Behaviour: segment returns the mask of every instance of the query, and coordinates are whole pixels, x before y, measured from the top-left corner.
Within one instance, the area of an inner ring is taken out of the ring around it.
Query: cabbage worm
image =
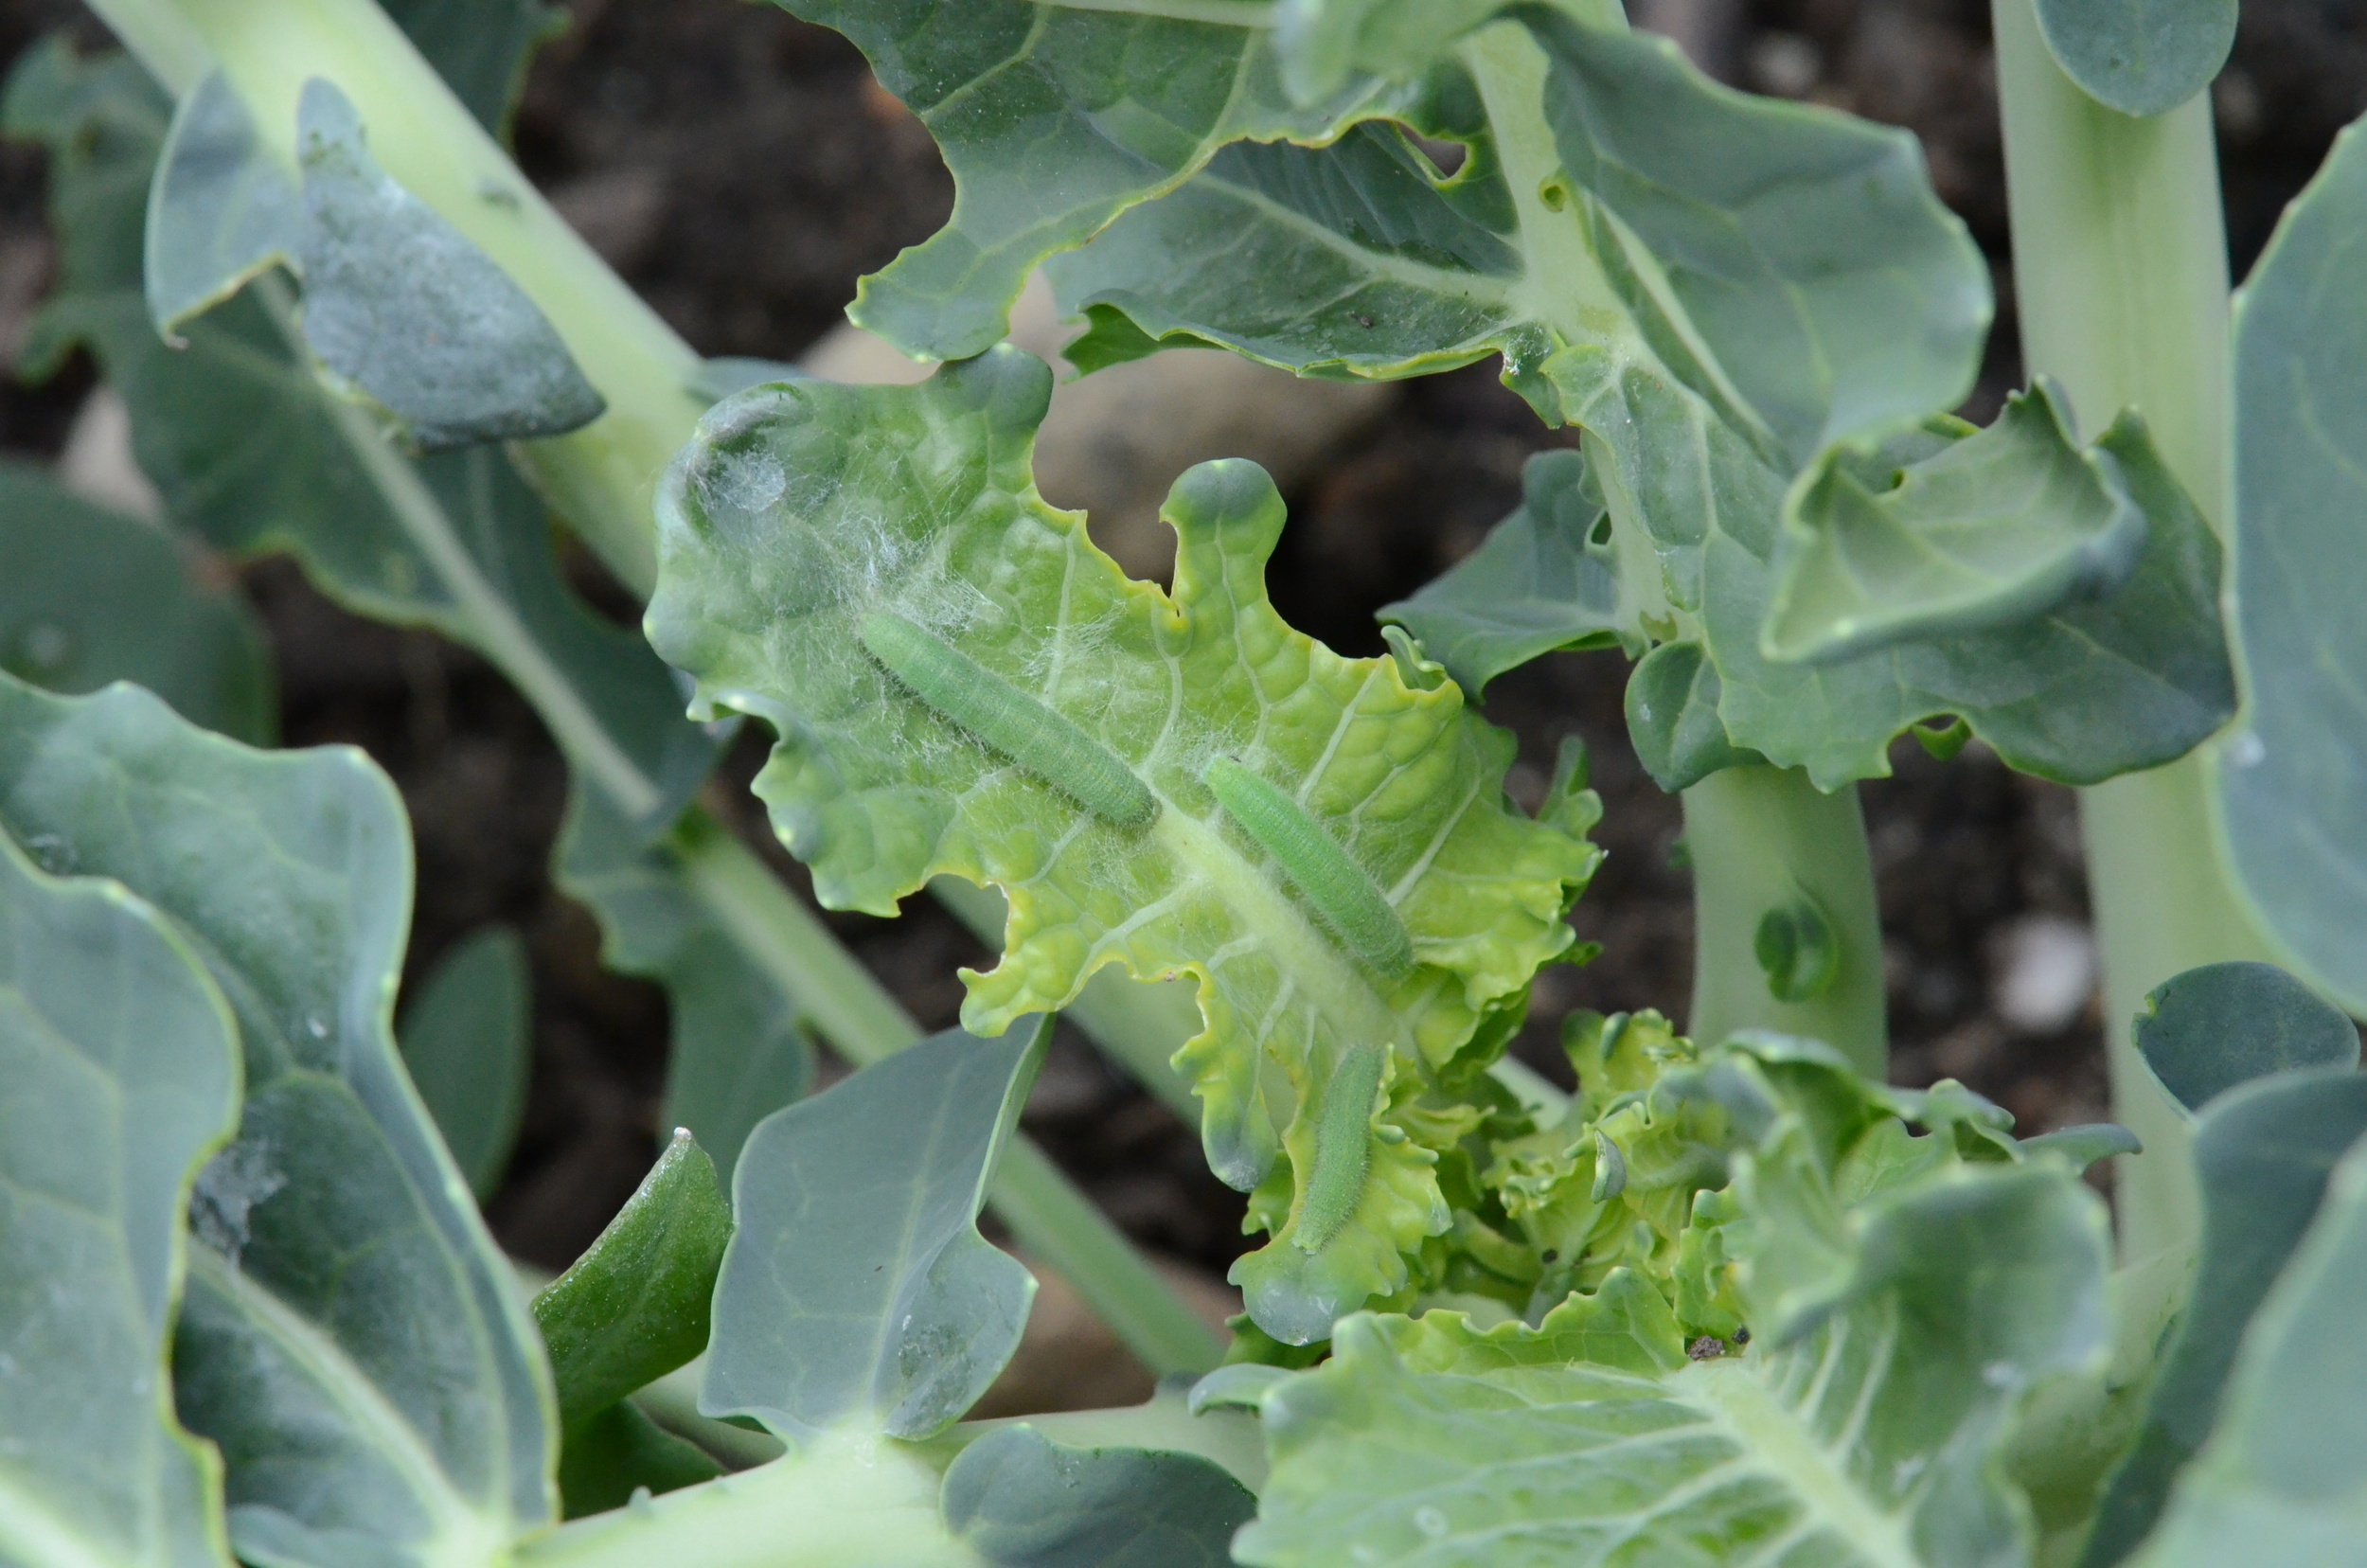
[[[1383,1046],[1361,1042],[1344,1053],[1325,1089],[1317,1127],[1314,1155],[1297,1222],[1294,1243],[1308,1254],[1318,1253],[1346,1223],[1361,1198],[1368,1165],[1371,1118],[1388,1052]]]
[[[1359,957],[1389,979],[1400,978],[1414,967],[1409,933],[1376,883],[1299,804],[1265,779],[1231,758],[1219,757],[1208,764],[1201,776],[1226,812],[1266,850],[1324,919]]]
[[[1105,820],[1125,827],[1140,827],[1155,818],[1159,804],[1142,780],[1115,755],[1054,708],[1006,682],[929,631],[896,614],[876,611],[862,617],[857,630],[864,647],[899,683],[934,711]]]

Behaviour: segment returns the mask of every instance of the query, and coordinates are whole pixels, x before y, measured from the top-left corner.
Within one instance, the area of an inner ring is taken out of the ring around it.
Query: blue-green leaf
[[[2236,34],[2238,0],[2034,0],[2041,33],[2056,62],[2082,90],[2107,107],[2133,116],[2167,114],[2206,88],[2226,62]]]
[[[232,1542],[241,1557],[281,1568],[347,1568],[356,1559],[422,1568],[493,1551],[551,1520],[555,1441],[549,1378],[531,1319],[396,1056],[389,1018],[410,905],[409,841],[397,794],[360,753],[339,747],[286,754],[255,752],[187,724],[148,693],[119,686],[89,699],[50,698],[0,677],[0,827],[53,870],[114,876],[185,929],[236,1013],[245,1063],[245,1106],[238,1139],[205,1168],[191,1211],[196,1241],[175,1349],[175,1391],[182,1418],[223,1451]]]
[[[606,408],[553,327],[525,292],[443,218],[398,185],[370,158],[353,105],[332,84],[315,78],[303,88],[296,137],[306,215],[301,263],[305,282],[304,336],[324,365],[386,410],[421,450],[435,451],[497,440],[566,434],[596,419]]]
[[[774,1114],[750,1137],[733,1182],[736,1228],[715,1291],[713,1337],[700,1409],[709,1416],[752,1416],[793,1446],[848,1429],[900,1437],[930,1436],[959,1417],[985,1390],[1016,1347],[1036,1286],[1020,1263],[986,1241],[974,1226],[998,1156],[1042,1060],[1047,1023],[1019,1025],[996,1041],[950,1030],[866,1068],[826,1093]]]
[[[1828,663],[1900,642],[2014,627],[2075,600],[2105,597],[2124,587],[2144,550],[2149,525],[2107,445],[2082,450],[2059,389],[2042,380],[2030,393],[2011,395],[1997,421],[1984,431],[1936,430],[1917,441],[1836,445],[1809,466],[1788,499],[1761,653],[1777,662]],[[2119,446],[2159,471],[2160,462],[2132,414]]]
[[[120,679],[149,687],[192,722],[254,744],[268,744],[277,734],[276,679],[263,630],[235,590],[204,581],[197,561],[160,528],[80,500],[28,466],[0,463],[0,668],[53,692],[80,695]]]
[[[462,1173],[480,1202],[491,1195],[508,1163],[523,1117],[531,1061],[531,988],[525,945],[513,928],[495,924],[465,937],[426,977],[403,1011],[399,1040],[407,1071]]]
[[[968,1445],[946,1472],[941,1498],[947,1528],[992,1568],[1230,1568],[1232,1536],[1255,1513],[1255,1498],[1221,1466],[1198,1454],[1139,1448],[1070,1446],[1024,1426],[1001,1427]]]
[[[283,165],[263,151],[244,105],[219,68],[207,74],[175,107],[150,189],[145,225],[144,279],[148,312],[158,332],[171,340],[182,324],[227,299],[271,266],[298,266],[307,236],[301,192]]]
[[[2134,1448],[2109,1485],[2084,1559],[2089,1568],[2105,1568],[2125,1559],[2155,1523],[2176,1475],[2202,1447],[2216,1421],[2240,1339],[2319,1212],[2337,1162],[2367,1133],[2367,1079],[2348,1065],[2283,1072],[2243,1086],[2215,1102],[2197,1126],[2193,1150],[2202,1196],[2203,1221],[2196,1283],[2154,1379]]]
[[[1661,790],[1676,794],[1724,769],[1765,761],[1758,754],[1732,745],[1717,711],[1721,687],[1717,671],[1699,643],[1687,640],[1663,643],[1645,656],[1630,674],[1624,700],[1628,734],[1639,761]]]
[[[2367,1155],[2356,1144],[2335,1167],[2314,1221],[2246,1329],[2221,1399],[2219,1421],[2203,1452],[2179,1477],[2160,1526],[2131,1560],[2145,1568],[2307,1568],[2358,1562],[2367,1532],[2367,1340],[2357,1332],[2358,1302],[2367,1296]]]
[[[0,1559],[14,1568],[228,1568],[218,1457],[177,1421],[167,1366],[187,1255],[183,1218],[198,1168],[236,1131],[240,1076],[237,1028],[228,1005],[182,934],[115,882],[46,877],[0,831]]]
[[[1492,529],[1479,549],[1409,598],[1382,607],[1379,618],[1407,628],[1465,690],[1477,698],[1495,676],[1551,650],[1619,647],[1641,652],[1640,610],[1623,580],[1601,495],[1587,481],[1585,460],[1576,451],[1540,452],[1529,459],[1522,472],[1523,503]]]
[[[2234,634],[2242,650],[2244,710],[2241,726],[2216,757],[2221,807],[2235,872],[2269,933],[2354,1011],[2367,1008],[2367,708],[2353,674],[2367,657],[2358,608],[2367,594],[2367,560],[2358,548],[2354,520],[2367,510],[2367,478],[2357,458],[2367,447],[2367,314],[2334,305],[2367,291],[2367,258],[2354,241],[2367,221],[2367,134],[2355,126],[2340,134],[2319,175],[2291,206],[2237,299],[2234,324],[2235,400]]]
[[[849,316],[917,360],[976,356],[1005,336],[1005,315],[1029,273],[1045,256],[1081,243],[1124,209],[1180,184],[1226,143],[1241,138],[1323,140],[1354,119],[1388,114],[1408,92],[1355,80],[1319,104],[1298,109],[1284,93],[1264,29],[1012,0],[922,0],[891,10],[851,0],[780,0],[795,15],[844,31],[864,53],[882,85],[914,111],[935,138],[956,183],[955,207],[946,228],[862,282]]]
[[[2153,989],[2134,1023],[2136,1044],[2154,1076],[2188,1113],[2198,1113],[2218,1096],[2242,1083],[2293,1068],[2332,1067],[2355,1070],[2360,1058],[2359,1036],[2352,1021],[2283,971],[2268,964],[2235,960],[2185,971]]]
[[[792,995],[755,964],[686,881],[675,851],[701,834],[726,830],[693,816],[660,843],[650,844],[595,791],[577,785],[554,853],[554,877],[561,888],[592,908],[603,930],[602,960],[613,969],[658,981],[667,990],[669,1017],[667,1073],[662,1114],[665,1123],[688,1130],[714,1163],[726,1189],[747,1134],[763,1117],[805,1096],[813,1078],[814,1047]]]

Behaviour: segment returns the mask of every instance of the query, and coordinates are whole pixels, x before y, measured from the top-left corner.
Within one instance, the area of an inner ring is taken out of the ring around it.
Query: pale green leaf
[[[2278,1073],[2226,1095],[2200,1118],[2192,1147],[2204,1207],[2196,1282],[2156,1373],[2134,1448],[2109,1484],[2083,1560],[2091,1568],[2107,1568],[2126,1558],[2155,1523],[2177,1472],[2193,1459],[2212,1431],[2241,1337],[2321,1208],[2335,1164],[2367,1132],[2367,1080],[2349,1065]]]
[[[2133,1024],[2135,1042],[2151,1074],[2188,1113],[2198,1113],[2218,1096],[2245,1082],[2294,1068],[2330,1067],[2356,1070],[2360,1057],[2359,1034],[2351,1020],[2283,971],[2263,962],[2231,961],[2190,969],[2153,989]]]
[[[2367,1384],[2367,1341],[2357,1332],[2358,1304],[2367,1293],[2367,1155],[2356,1145],[2334,1168],[2316,1218],[2246,1330],[2222,1396],[2220,1420],[2199,1457],[2179,1477],[2160,1526],[2130,1560],[2144,1568],[2323,1568],[2358,1563],[2367,1536],[2367,1405],[2358,1395]]]
[[[1343,88],[1355,74],[1367,73],[1400,80],[1415,79],[1456,40],[1506,8],[1505,0],[1279,0],[1274,6],[1274,48],[1281,61],[1283,80],[1296,101],[1309,103]]]
[[[1538,454],[1522,469],[1523,504],[1492,529],[1479,549],[1409,598],[1382,607],[1380,618],[1405,627],[1468,692],[1477,697],[1495,676],[1549,651],[1624,646],[1640,652],[1639,609],[1625,591],[1602,499],[1586,481],[1584,458],[1567,450]]]
[[[751,1416],[796,1448],[839,1430],[923,1438],[954,1422],[982,1395],[1016,1348],[1036,1287],[1023,1266],[985,1240],[975,1227],[997,1160],[1042,1060],[1049,1020],[1017,1026],[996,1041],[950,1030],[871,1065],[823,1094],[774,1114],[751,1136],[734,1180],[735,1228],[715,1290],[713,1337],[700,1405],[706,1416]]]
[[[80,500],[31,467],[0,463],[0,668],[53,692],[82,695],[118,679],[148,686],[192,722],[252,743],[269,743],[277,734],[276,679],[263,630],[234,589],[205,581],[198,562],[159,528]]]
[[[934,136],[957,186],[954,210],[945,229],[862,282],[849,316],[915,359],[957,359],[981,353],[1005,336],[1005,313],[1039,260],[1082,242],[1125,208],[1177,186],[1226,143],[1239,138],[1325,140],[1354,119],[1390,114],[1407,92],[1356,80],[1312,107],[1295,108],[1282,89],[1267,31],[1210,22],[1033,4],[1030,0],[913,0],[889,8],[850,0],[779,0],[794,15],[842,31],[864,52],[882,86],[907,105]]]
[[[2109,108],[2129,116],[2157,116],[2175,109],[2208,87],[2226,62],[2237,32],[2238,0],[2035,0],[2040,31],[2058,64],[2090,96]]]
[[[577,365],[558,332],[525,293],[446,220],[398,185],[370,158],[354,107],[333,84],[316,77],[305,84],[298,112],[297,143],[306,219],[301,261],[305,289],[303,335],[323,365],[387,412],[421,450],[436,451],[490,441],[566,434],[600,416],[606,404]]]
[[[271,1567],[345,1568],[363,1553],[380,1564],[436,1564],[499,1547],[550,1520],[555,1435],[547,1368],[507,1269],[402,1071],[389,1018],[410,905],[409,843],[399,799],[385,777],[351,749],[257,753],[187,724],[148,693],[121,686],[87,699],[55,699],[0,679],[0,827],[54,871],[114,876],[185,929],[236,1013],[245,1061],[245,1107],[238,1139],[205,1168],[191,1211],[196,1239],[174,1357],[180,1416],[222,1450],[232,1541],[242,1559]]]
[[[523,1117],[531,1061],[531,987],[525,946],[514,928],[494,924],[471,935],[441,959],[405,1006],[398,1037],[406,1069],[456,1163],[480,1202],[491,1195],[507,1165]]]
[[[1135,1448],[1070,1446],[1023,1425],[999,1428],[970,1443],[947,1470],[941,1496],[948,1530],[993,1568],[1230,1568],[1232,1537],[1255,1513],[1255,1498],[1219,1465],[1198,1454]]]
[[[1774,561],[1775,582],[1761,653],[1775,662],[1827,663],[1901,642],[2016,627],[2069,602],[2109,597],[2127,583],[2147,538],[2149,521],[2120,479],[2120,464],[2103,450],[2079,447],[2060,390],[2042,379],[2031,393],[2009,395],[2004,410],[1987,430],[1933,427],[1903,440],[1835,446],[1809,467],[1789,498]],[[2132,426],[2124,446],[2160,467],[2133,415],[2123,416]]]
[[[182,1218],[199,1167],[235,1132],[240,1082],[237,1027],[228,1006],[182,935],[116,883],[45,877],[0,832],[0,1559],[14,1568],[228,1568],[218,1457],[176,1421],[167,1364],[187,1252]]]
[[[2216,757],[2220,803],[2234,870],[2268,931],[2352,1010],[2367,1010],[2367,697],[2356,676],[2363,662],[2358,609],[2367,592],[2367,559],[2358,548],[2355,522],[2367,508],[2367,476],[2358,458],[2367,448],[2367,314],[2336,305],[2367,290],[2367,258],[2354,241],[2367,221],[2367,134],[2355,126],[2340,134],[2319,175],[2291,206],[2237,299],[2234,324],[2235,392],[2234,636],[2241,647],[2245,706],[2241,726]]]
[[[1041,363],[1003,348],[917,386],[856,388],[811,383],[753,390],[715,409],[661,490],[661,581],[647,622],[657,649],[698,679],[700,704],[763,716],[782,739],[755,786],[827,905],[883,912],[939,872],[1003,888],[1011,905],[1001,966],[970,978],[964,1021],[978,1032],[1067,1004],[1094,970],[1116,962],[1139,978],[1195,975],[1204,1029],[1180,1056],[1205,1105],[1203,1138],[1219,1174],[1248,1189],[1275,1242],[1236,1267],[1258,1321],[1297,1343],[1321,1337],[1334,1315],[1406,1282],[1404,1256],[1448,1224],[1428,1146],[1372,1130],[1347,1222],[1327,1239],[1298,1230],[1318,1137],[1315,1103],[1353,1049],[1387,1045],[1396,1063],[1383,1121],[1418,1125],[1400,1109],[1446,1073],[1493,1055],[1535,970],[1575,939],[1560,917],[1597,859],[1590,846],[1508,808],[1501,790],[1511,740],[1467,711],[1456,687],[1409,687],[1394,659],[1344,660],[1282,623],[1261,582],[1284,513],[1270,480],[1249,463],[1204,464],[1180,480],[1165,512],[1180,535],[1174,594],[1128,579],[1087,540],[1081,518],[1051,510],[1033,491],[1026,461],[1051,383]],[[1220,757],[1289,788],[1326,877],[1369,880],[1363,916],[1403,923],[1414,967],[1392,974],[1359,954],[1306,890],[1310,863],[1272,852],[1218,802],[1201,774]],[[1005,693],[1029,732],[983,744],[868,651],[863,629],[884,613],[937,643],[963,692]],[[1056,784],[1008,755],[1043,738],[1084,770]],[[1149,819],[1122,826],[1079,804],[1108,789]],[[1458,1136],[1434,1118],[1417,1120],[1424,1138]],[[1354,1169],[1352,1138],[1334,1171]]]
[[[806,1095],[814,1075],[814,1047],[792,995],[755,964],[687,882],[673,849],[679,838],[650,845],[595,792],[577,786],[553,857],[553,876],[561,888],[591,908],[603,929],[602,961],[616,971],[656,980],[667,990],[669,1017],[667,1073],[662,1114],[667,1124],[688,1130],[714,1163],[726,1189],[747,1134],[763,1117]],[[722,830],[686,821],[676,834]]]
[[[1412,1320],[1360,1315],[1341,1324],[1329,1363],[1277,1386],[1262,1404],[1275,1463],[1257,1521],[1237,1540],[1237,1556],[1258,1568],[1324,1563],[1476,1565],[1681,1562],[1940,1568],[2026,1561],[2033,1536],[2027,1506],[2003,1479],[2000,1460],[2025,1392],[2052,1378],[2098,1374],[2108,1346],[2106,1228],[2101,1204],[2057,1162],[1965,1163],[1954,1157],[1890,1164],[1894,1173],[1866,1188],[1856,1179],[1871,1149],[1904,1134],[1830,1053],[1767,1043],[1668,1080],[1669,1092],[1721,1107],[1738,1145],[1727,1236],[1753,1334],[1748,1345],[1692,1361],[1659,1292],[1624,1272],[1530,1327],[1512,1323],[1479,1333],[1451,1312]]]
[[[176,521],[234,553],[291,549],[330,597],[371,617],[432,627],[481,650],[527,696],[577,768],[645,833],[668,821],[713,763],[718,738],[684,722],[673,681],[636,636],[597,617],[566,588],[558,569],[545,508],[494,449],[410,460],[393,449],[363,410],[325,392],[308,363],[291,293],[275,274],[184,328],[187,347],[170,350],[155,337],[141,294],[141,223],[167,103],[128,59],[81,62],[60,42],[29,53],[11,76],[5,119],[10,135],[41,137],[49,147],[53,222],[61,237],[62,287],[44,305],[28,353],[41,362],[86,342],[132,412],[135,454]]]

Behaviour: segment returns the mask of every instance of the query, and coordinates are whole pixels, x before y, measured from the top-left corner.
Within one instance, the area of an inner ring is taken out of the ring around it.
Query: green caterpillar
[[[1317,1128],[1314,1156],[1298,1220],[1294,1244],[1308,1254],[1318,1253],[1346,1224],[1361,1194],[1369,1158],[1368,1138],[1374,1101],[1389,1054],[1384,1047],[1364,1042],[1349,1048],[1339,1061],[1325,1091]]]
[[[1272,857],[1291,882],[1355,954],[1388,979],[1400,978],[1414,967],[1411,942],[1403,922],[1374,882],[1295,800],[1233,758],[1219,757],[1208,764],[1201,776],[1225,811]]]
[[[1105,820],[1122,827],[1141,827],[1155,819],[1159,804],[1146,784],[1116,756],[1055,709],[1002,679],[924,628],[894,613],[875,612],[862,617],[857,632],[864,647],[899,683],[936,712]]]

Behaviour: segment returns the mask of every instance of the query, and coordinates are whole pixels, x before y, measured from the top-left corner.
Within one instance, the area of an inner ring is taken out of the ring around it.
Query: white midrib
[[[206,1246],[190,1247],[189,1274],[214,1291],[238,1302],[246,1316],[261,1325],[286,1358],[303,1369],[352,1429],[365,1436],[373,1452],[388,1462],[432,1523],[432,1534],[417,1559],[422,1564],[479,1565],[495,1561],[510,1539],[505,1522],[478,1511],[454,1491],[451,1479],[423,1446],[418,1434],[337,1344]]]
[[[1924,1568],[1913,1542],[1909,1516],[1882,1510],[1840,1469],[1836,1458],[1792,1408],[1769,1391],[1750,1358],[1694,1363],[1670,1380],[1679,1397],[1724,1432],[1759,1469],[1773,1475],[1809,1514],[1876,1568]]]

